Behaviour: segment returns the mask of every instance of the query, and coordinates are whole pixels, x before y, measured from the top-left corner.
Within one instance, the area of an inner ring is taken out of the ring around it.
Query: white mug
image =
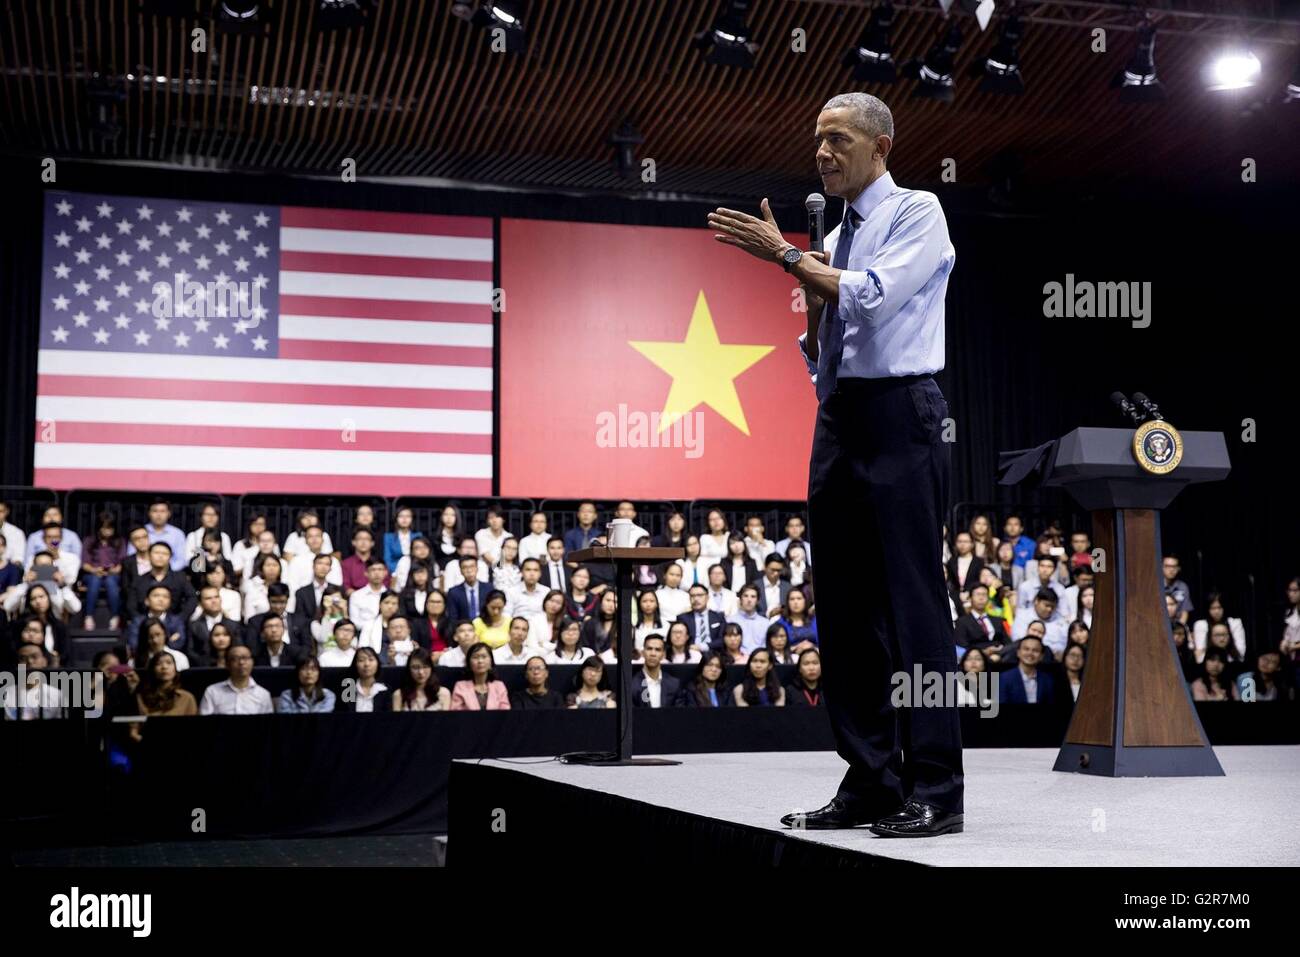
[[[619,548],[628,548],[636,546],[633,538],[635,531],[635,526],[631,519],[617,518],[607,524],[608,533],[607,542],[610,547]]]

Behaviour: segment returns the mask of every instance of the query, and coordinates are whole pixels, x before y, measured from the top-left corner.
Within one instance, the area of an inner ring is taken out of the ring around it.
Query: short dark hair
[[[289,586],[283,582],[277,582],[270,584],[267,588],[268,599],[280,597],[288,598],[290,593]]]
[[[650,633],[652,634],[647,634],[643,640],[643,647],[652,640],[657,641],[666,648],[666,642],[663,636],[657,633]]]
[[[159,583],[154,585],[149,588],[146,594],[147,596],[151,596],[155,592],[160,590],[166,592],[170,598],[172,595],[172,589],[167,585]]]
[[[383,566],[387,568],[385,561],[383,559],[376,556],[371,558],[366,564],[366,569],[379,565]]]
[[[536,564],[539,570],[542,568],[540,560],[535,557],[529,557],[522,562],[521,569],[526,566],[530,563]]]
[[[150,543],[149,550],[151,551],[156,548],[161,547],[166,549],[169,555],[173,552],[169,544],[165,541],[160,540]]]
[[[783,565],[786,563],[784,557],[778,552],[771,552],[764,560],[764,566],[775,564]]]
[[[1055,605],[1058,603],[1058,598],[1055,592],[1049,588],[1040,588],[1035,595],[1035,601],[1047,601]]]

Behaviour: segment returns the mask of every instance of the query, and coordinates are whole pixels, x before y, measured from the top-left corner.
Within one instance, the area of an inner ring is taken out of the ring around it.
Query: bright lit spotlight
[[[754,55],[760,47],[753,39],[746,20],[751,0],[727,0],[711,28],[702,32],[694,37],[692,45],[705,52],[706,63],[752,69],[755,64]]]
[[[1218,55],[1210,66],[1208,90],[1233,90],[1246,88],[1252,86],[1258,81],[1261,71],[1261,63],[1252,51],[1245,50],[1234,50]]]
[[[1125,68],[1114,78],[1111,85],[1120,89],[1120,99],[1124,102],[1152,102],[1164,99],[1165,93],[1162,83],[1157,77],[1154,57],[1156,29],[1148,19],[1137,26],[1135,49]]]

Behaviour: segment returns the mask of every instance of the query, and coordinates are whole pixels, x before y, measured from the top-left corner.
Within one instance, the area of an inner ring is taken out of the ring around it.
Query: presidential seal
[[[1133,454],[1140,467],[1151,474],[1168,474],[1180,463],[1183,453],[1181,437],[1176,429],[1170,423],[1157,419],[1144,423],[1136,430],[1133,440]]]

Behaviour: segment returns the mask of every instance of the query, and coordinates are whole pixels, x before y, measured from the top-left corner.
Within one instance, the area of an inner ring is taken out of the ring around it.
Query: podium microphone
[[[809,225],[810,251],[824,252],[824,210],[827,202],[821,193],[811,193],[806,199],[805,204],[809,219]]]
[[[1132,419],[1134,425],[1140,425],[1144,418],[1142,414],[1134,404],[1127,399],[1122,392],[1116,391],[1111,394],[1110,399],[1113,404],[1117,406],[1121,413]]]
[[[1132,397],[1133,403],[1146,413],[1145,418],[1152,420],[1160,420],[1163,418],[1157,406],[1143,393],[1139,392],[1135,392]]]

